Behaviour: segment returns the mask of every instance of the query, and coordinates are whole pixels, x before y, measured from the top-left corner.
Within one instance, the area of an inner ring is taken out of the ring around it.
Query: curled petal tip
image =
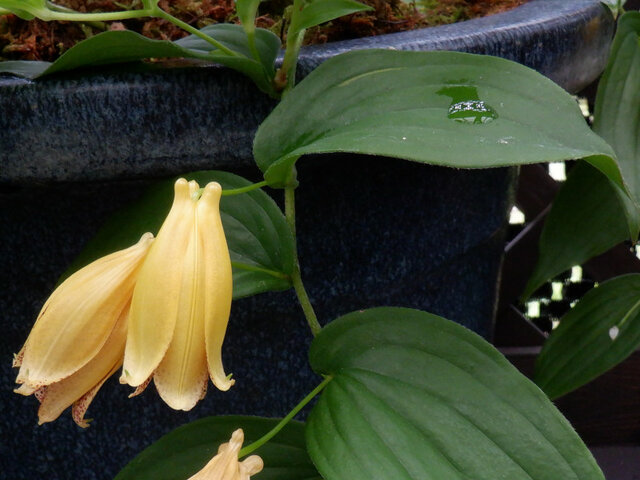
[[[174,185],[174,188],[177,190],[179,188],[181,189],[186,187],[190,183],[184,178],[181,178],[177,179]]]
[[[203,196],[208,196],[212,195],[216,197],[220,196],[222,192],[222,188],[220,184],[216,182],[211,182],[206,185],[206,186],[204,190]]]
[[[144,245],[151,242],[154,238],[154,237],[153,233],[149,232],[145,232],[141,237],[138,243]]]
[[[264,463],[260,456],[255,455],[251,455],[253,456],[248,457],[240,463],[245,474],[254,475],[262,471],[264,467]]]
[[[230,376],[221,380],[219,379],[212,379],[212,381],[218,390],[223,391],[228,391],[234,384],[235,386],[235,379],[231,379]]]
[[[234,448],[241,447],[244,441],[244,433],[242,428],[238,428],[233,432],[229,443],[232,448]]]

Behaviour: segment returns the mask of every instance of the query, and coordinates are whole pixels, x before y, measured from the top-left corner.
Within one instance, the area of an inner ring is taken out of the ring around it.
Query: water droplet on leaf
[[[477,100],[470,100],[454,103],[449,107],[448,114],[448,118],[462,123],[481,124],[490,122],[497,118],[495,110],[483,101]]]
[[[612,341],[616,339],[619,333],[619,328],[616,326],[614,326],[609,329],[609,335]]]
[[[456,85],[442,88],[436,93],[450,97],[452,100],[448,110],[448,118],[461,123],[478,124],[485,124],[491,122],[496,119],[498,115],[494,108],[479,98],[476,87],[468,85]]]

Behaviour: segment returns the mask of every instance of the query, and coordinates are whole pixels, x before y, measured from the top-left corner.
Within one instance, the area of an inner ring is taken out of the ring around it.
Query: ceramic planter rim
[[[158,68],[142,72],[117,66],[97,69],[91,72],[76,71],[35,81],[0,75],[0,110],[13,112],[0,118],[0,184],[124,179],[158,177],[205,168],[233,169],[254,167],[251,149],[254,131],[275,104],[242,75],[224,68]],[[583,87],[599,76],[606,63],[614,25],[610,11],[597,0],[532,0],[508,12],[454,24],[302,48],[298,71],[302,76],[330,57],[351,49],[370,48],[391,48],[406,50],[456,50],[505,57],[536,69],[572,92]],[[193,98],[192,92],[199,92],[201,98]]]

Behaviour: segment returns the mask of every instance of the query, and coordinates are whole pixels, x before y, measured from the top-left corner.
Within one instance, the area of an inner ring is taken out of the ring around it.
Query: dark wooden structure
[[[516,200],[516,204],[530,221],[520,233],[506,246],[499,302],[497,312],[494,342],[519,370],[530,377],[533,373],[535,360],[546,335],[523,315],[517,307],[517,301],[535,264],[537,253],[537,245],[543,222],[559,186],[547,173],[546,165],[529,165],[521,169]],[[589,446],[614,445],[626,444],[640,446],[640,350],[625,361],[596,380],[557,400],[556,404],[569,420]],[[627,245],[621,244],[586,263],[582,268],[586,276],[600,282],[625,273],[640,272],[640,261]],[[640,459],[640,449],[637,454]]]

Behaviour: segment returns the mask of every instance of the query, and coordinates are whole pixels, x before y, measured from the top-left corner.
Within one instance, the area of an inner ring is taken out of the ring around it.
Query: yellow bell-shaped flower
[[[220,445],[218,452],[201,470],[187,480],[250,480],[250,476],[259,473],[263,468],[263,461],[259,456],[253,455],[240,462],[238,460],[238,454],[242,446],[244,439],[244,434],[242,429],[238,429],[233,432],[230,442]]]
[[[227,390],[235,383],[226,376],[222,365],[221,350],[230,312],[232,296],[232,274],[230,258],[219,212],[221,186],[214,182],[208,184],[198,199],[199,185],[181,178],[175,184],[174,202],[141,269],[133,294],[121,382],[137,388],[133,395],[140,393],[152,377],[162,399],[173,409],[190,410],[205,394],[209,377],[219,390]]]
[[[15,392],[25,395],[34,394],[42,402],[38,414],[40,424],[54,420],[69,406],[73,404],[73,419],[82,427],[88,426],[83,416],[91,401],[101,386],[122,364],[129,307],[137,274],[153,240],[153,235],[147,232],[136,245],[101,258],[74,273],[53,292],[43,307],[33,328],[19,354],[14,358],[14,366],[20,368],[16,381],[20,386]]]

